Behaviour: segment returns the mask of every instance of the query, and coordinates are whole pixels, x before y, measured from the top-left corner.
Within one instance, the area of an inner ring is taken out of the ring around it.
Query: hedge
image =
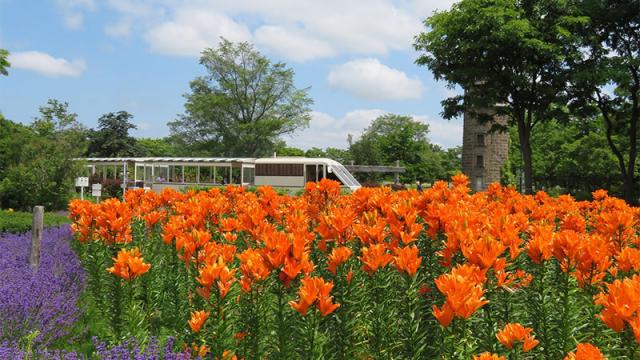
[[[5,233],[23,233],[31,230],[32,224],[32,213],[26,212],[13,211],[9,209],[10,210],[0,210],[0,234]],[[57,226],[63,224],[70,223],[69,219],[65,216],[52,213],[45,213],[44,220],[44,227]]]

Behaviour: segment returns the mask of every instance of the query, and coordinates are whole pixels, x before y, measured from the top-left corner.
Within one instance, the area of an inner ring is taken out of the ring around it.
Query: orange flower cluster
[[[323,316],[327,316],[340,306],[340,304],[334,304],[330,295],[330,293],[334,286],[332,282],[325,282],[321,277],[308,277],[301,280],[301,286],[298,291],[299,301],[292,301],[288,304],[302,315],[305,316],[309,307],[316,304],[318,309]]]
[[[419,255],[419,249],[415,246],[410,246],[406,247],[399,247],[392,249],[395,255],[393,261],[398,271],[403,272],[412,277],[415,275],[420,266],[422,259]]]
[[[373,275],[377,270],[386,266],[393,260],[393,256],[387,252],[387,246],[383,243],[381,244],[375,244],[361,249],[362,257],[361,255],[360,259],[363,264],[362,269],[370,275]]]
[[[563,360],[606,360],[606,359],[599,349],[595,346],[591,344],[587,343],[581,343],[577,344],[577,348],[575,352],[570,352]]]
[[[198,293],[204,298],[208,300],[210,296],[213,283],[216,282],[220,298],[224,298],[228,292],[231,286],[235,281],[234,275],[237,270],[230,270],[225,263],[222,257],[219,257],[215,263],[206,263],[199,271],[199,277],[195,280],[204,287],[198,289]]]
[[[328,258],[328,269],[332,274],[336,275],[337,269],[340,265],[344,263],[350,258],[353,253],[351,249],[347,247],[342,246],[334,248]]]
[[[126,280],[130,280],[139,276],[149,271],[151,264],[145,263],[143,257],[142,258],[138,248],[134,248],[129,250],[123,249],[118,253],[116,258],[114,258],[114,265],[106,270],[107,271]]]
[[[279,290],[291,297],[297,291],[299,297],[289,305],[304,316],[310,307],[317,306],[323,316],[342,311],[330,295],[335,285],[341,291],[344,284],[361,290],[372,277],[388,279],[410,278],[420,292],[421,300],[428,299],[434,317],[446,328],[455,319],[468,319],[490,301],[498,301],[520,291],[539,280],[533,276],[559,266],[571,286],[578,285],[600,310],[599,318],[614,331],[631,330],[640,343],[640,246],[640,211],[601,191],[593,192],[594,201],[577,201],[569,196],[552,197],[542,192],[532,196],[520,195],[513,188],[492,184],[486,192],[470,193],[465,176],[455,176],[451,183],[437,182],[422,192],[411,190],[394,192],[387,188],[362,188],[349,195],[342,194],[338,183],[327,180],[307,184],[302,196],[280,195],[271,187],[261,187],[255,192],[232,186],[201,191],[179,192],[167,189],[159,193],[138,190],[128,191],[124,200],[110,199],[97,204],[76,200],[69,205],[73,231],[80,242],[99,242],[111,250],[120,249],[133,240],[132,228],[143,232],[142,249],[166,246],[171,251],[161,251],[181,260],[194,287],[185,297],[190,305],[214,311],[218,305],[235,306],[244,299]],[[150,270],[137,249],[119,251],[109,272],[126,279],[132,279]],[[518,324],[508,324],[497,336],[508,348],[520,340],[527,349],[535,348],[537,341],[528,329]],[[206,319],[204,312],[189,323],[193,331],[201,328]],[[362,292],[336,291],[337,302],[347,304],[340,296]],[[575,357],[593,352],[585,345],[576,350]],[[484,353],[475,358],[500,359],[499,355]],[[432,292],[434,284],[445,300]],[[224,313],[235,317],[236,310]]]
[[[464,264],[456,267],[450,273],[442,275],[435,280],[436,285],[438,289],[446,298],[445,303],[439,308],[434,305],[432,310],[434,315],[441,325],[445,326],[449,326],[454,317],[467,319],[478,309],[489,302],[483,298],[485,291],[482,287],[482,283],[484,280],[484,275],[480,269],[473,265]]]
[[[506,360],[506,357],[491,353],[487,352],[485,352],[479,355],[474,355],[472,359],[473,360]]]
[[[621,332],[627,323],[630,326],[638,342],[640,343],[640,275],[634,275],[633,277],[622,280],[616,280],[612,283],[607,285],[607,292],[598,294],[595,300],[596,304],[602,305],[603,309],[598,316],[607,326],[617,332]]]
[[[515,342],[522,342],[522,348],[523,352],[528,352],[540,343],[532,334],[533,329],[524,327],[524,326],[518,323],[508,323],[502,330],[498,332],[496,336],[500,343],[509,349],[512,349]]]

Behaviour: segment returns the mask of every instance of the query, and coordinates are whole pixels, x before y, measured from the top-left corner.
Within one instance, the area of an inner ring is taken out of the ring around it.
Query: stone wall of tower
[[[508,156],[509,138],[508,132],[490,132],[493,122],[488,122],[483,124],[479,122],[475,116],[468,113],[464,113],[463,136],[462,163],[463,172],[469,179],[471,190],[478,191],[486,190],[489,184],[501,181],[501,170]],[[494,115],[494,122],[506,125],[506,118],[503,116]],[[486,113],[491,114],[496,112],[487,108]]]

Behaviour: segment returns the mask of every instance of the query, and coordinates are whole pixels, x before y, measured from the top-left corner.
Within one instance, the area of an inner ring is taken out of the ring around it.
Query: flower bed
[[[46,228],[43,233],[40,267],[34,272],[29,266],[29,256],[31,240],[30,232],[22,234],[0,234],[0,273],[2,277],[0,284],[0,342],[15,343],[22,341],[30,335],[34,335],[31,342],[34,347],[45,347],[65,338],[80,315],[76,303],[84,285],[84,273],[77,257],[70,247],[71,234],[69,226]]]
[[[524,359],[637,358],[640,335],[640,240],[637,234],[639,211],[599,190],[593,202],[577,202],[567,196],[552,198],[543,193],[524,197],[512,189],[494,185],[486,192],[470,194],[464,176],[455,176],[451,187],[441,182],[420,193],[414,190],[393,192],[387,188],[363,188],[350,195],[342,195],[336,182],[309,183],[302,197],[280,195],[267,186],[253,193],[234,187],[189,193],[129,191],[125,202],[111,199],[98,204],[78,200],[69,204],[81,258],[88,271],[88,289],[98,310],[94,320],[106,323],[104,331],[115,339],[144,338],[160,333],[176,335],[178,342],[192,349],[193,354],[221,359],[302,358],[373,358]]]

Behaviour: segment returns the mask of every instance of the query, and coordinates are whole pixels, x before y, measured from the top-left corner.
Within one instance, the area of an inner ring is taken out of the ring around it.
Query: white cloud
[[[149,43],[153,51],[164,54],[183,56],[199,56],[204,49],[210,47],[216,47],[221,36],[231,41],[248,41],[252,38],[249,29],[244,25],[223,14],[215,12],[204,12],[196,8],[185,8],[178,11],[174,20],[163,22],[150,28],[145,34],[145,38]]]
[[[93,0],[56,0],[56,5],[63,18],[64,25],[69,29],[76,30],[82,28],[84,21],[84,13],[87,11],[91,11],[95,9],[95,4]]]
[[[381,63],[375,58],[353,60],[335,67],[331,70],[328,76],[328,82],[332,87],[341,89],[359,97],[371,100],[396,100],[419,99],[422,93],[423,87],[420,80],[409,78],[404,72],[387,66]]]
[[[331,57],[335,55],[336,51],[330,44],[322,40],[303,34],[301,30],[293,30],[277,26],[262,26],[255,31],[255,40],[257,45],[271,50],[288,59],[299,62],[303,62],[320,58]]]
[[[125,37],[130,35],[132,27],[132,19],[125,17],[114,23],[107,24],[105,27],[105,31],[107,35],[114,37]]]
[[[429,130],[428,137],[431,142],[445,148],[448,148],[462,145],[463,131],[463,126],[462,119],[451,120],[437,119],[424,115],[414,115],[414,119],[420,121],[429,125]]]
[[[46,53],[35,51],[27,51],[23,52],[17,52],[11,53],[9,58],[12,68],[34,71],[50,77],[63,77],[65,76],[76,77],[82,74],[86,69],[86,65],[83,59],[77,59],[70,61],[63,58],[56,58]]]
[[[169,55],[197,56],[204,46],[216,46],[219,35],[235,40],[251,40],[254,36],[258,45],[286,59],[301,62],[343,54],[382,55],[394,50],[406,51],[411,49],[414,36],[425,28],[422,22],[436,7],[443,9],[448,8],[453,0],[434,1],[430,0],[415,1],[407,0],[269,0],[218,0],[214,1],[194,0],[171,1],[133,0],[109,0],[108,4],[125,18],[144,19],[144,37],[154,50]],[[125,31],[114,31],[117,21],[105,30],[118,34]],[[149,13],[162,14],[150,18]]]
[[[348,148],[347,138],[349,134],[353,135],[353,139],[357,140],[361,133],[370,125],[372,121],[389,112],[379,109],[361,109],[348,112],[340,117],[335,117],[325,113],[315,111],[311,113],[312,119],[308,128],[285,139],[290,146],[306,149],[313,147],[324,148],[329,147]],[[462,121],[451,121],[436,119],[426,115],[413,115],[414,119],[430,125],[428,137],[431,142],[446,148],[458,146],[462,144]]]
[[[315,111],[311,113],[311,119],[309,127],[285,139],[291,146],[307,149],[313,147],[324,148],[329,147],[344,148],[348,147],[347,140],[348,135],[350,134],[356,137],[370,124],[372,120],[385,113],[382,109],[367,109],[365,110],[355,110],[347,113],[343,116],[339,118],[334,117],[326,113]]]
[[[163,18],[164,14],[164,8],[159,6],[152,0],[108,0],[106,4],[122,15],[117,20],[107,24],[104,28],[106,34],[113,37],[127,37],[131,35],[133,28],[136,23],[145,23],[154,18]]]
[[[149,122],[137,122],[135,125],[137,126],[137,130],[140,131],[144,131],[149,130],[155,128],[154,124]]]
[[[413,8],[416,14],[419,14],[423,19],[433,14],[434,11],[441,11],[449,9],[458,0],[440,0],[436,1],[430,0],[416,0],[413,4]]]

